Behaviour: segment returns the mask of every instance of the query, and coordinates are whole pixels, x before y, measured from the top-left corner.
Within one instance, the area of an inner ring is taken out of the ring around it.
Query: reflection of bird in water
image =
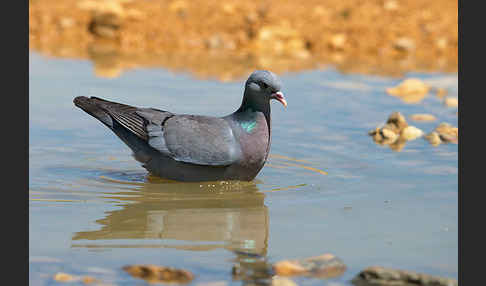
[[[232,276],[234,280],[242,281],[242,285],[248,286],[252,285],[270,285],[272,276],[274,275],[271,264],[268,261],[266,256],[261,255],[249,252],[239,251],[233,251],[236,256],[232,270]]]
[[[144,183],[127,192],[110,193],[110,198],[115,199],[122,202],[121,209],[108,212],[107,216],[96,221],[103,226],[99,230],[78,232],[73,236],[72,241],[90,241],[85,243],[74,243],[73,247],[111,248],[116,247],[165,247],[189,250],[207,250],[218,248],[242,251],[265,255],[267,247],[268,235],[268,210],[264,203],[264,194],[260,192],[255,182],[229,182],[177,183],[155,178],[149,179],[153,181]],[[137,240],[129,245],[119,245],[107,244],[106,240],[126,239]],[[151,246],[143,242],[150,238]],[[160,243],[153,244],[154,239],[160,239]],[[104,240],[101,244],[93,242],[97,240]]]
[[[269,226],[268,210],[264,203],[265,194],[260,192],[256,182],[228,182],[180,183],[149,177],[147,183],[133,183],[133,190],[107,194],[111,198],[122,202],[121,209],[108,212],[107,216],[95,222],[103,226],[99,230],[78,232],[73,236],[72,241],[85,241],[81,243],[73,243],[73,247],[99,248],[136,247],[172,248],[194,251],[205,251],[217,248],[224,248],[233,252],[235,256],[233,271],[233,279],[243,281],[245,286],[249,282],[265,281],[271,277],[270,271],[271,267],[266,260]],[[136,240],[129,245],[107,244],[107,240],[118,240],[120,239]],[[157,244],[153,244],[153,240],[162,240]],[[144,243],[143,240],[150,240],[151,244]],[[113,183],[117,180],[107,179]],[[96,243],[97,239],[103,242]]]

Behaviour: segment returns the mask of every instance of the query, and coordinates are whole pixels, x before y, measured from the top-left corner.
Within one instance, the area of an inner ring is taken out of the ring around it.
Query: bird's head
[[[281,83],[278,77],[273,73],[269,71],[263,70],[257,70],[252,73],[246,82],[245,87],[245,95],[244,102],[246,99],[246,104],[256,107],[268,105],[271,99],[275,99],[281,103],[286,107],[287,105],[286,99],[281,91]]]

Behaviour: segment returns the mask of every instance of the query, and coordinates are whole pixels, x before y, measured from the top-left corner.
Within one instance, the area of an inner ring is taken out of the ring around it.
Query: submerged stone
[[[286,260],[278,262],[273,265],[273,269],[276,274],[282,276],[287,276],[302,275],[315,277],[320,278],[327,278],[336,277],[342,275],[346,269],[346,265],[338,258],[331,254],[324,254],[319,256],[302,259],[294,260]]]
[[[123,267],[123,271],[124,270],[134,277],[143,279],[150,283],[164,282],[177,283],[187,283],[193,280],[194,276],[191,272],[185,270],[162,266],[152,265],[130,265]]]
[[[362,271],[352,280],[353,284],[358,286],[365,285],[381,285],[408,286],[412,285],[417,286],[457,286],[458,284],[457,280],[449,278],[445,278],[426,274],[418,273],[410,271],[387,268],[379,266],[374,266],[366,268]]]

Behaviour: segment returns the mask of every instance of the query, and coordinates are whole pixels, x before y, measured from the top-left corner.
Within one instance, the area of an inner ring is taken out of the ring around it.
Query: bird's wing
[[[241,155],[241,147],[236,139],[228,122],[220,118],[204,116],[184,115],[177,115],[168,119],[163,127],[164,140],[167,148],[172,154],[175,160],[199,165],[222,166],[230,165],[240,159]]]
[[[241,149],[228,123],[223,119],[214,117],[185,115],[176,115],[166,111],[152,108],[139,108],[105,100],[94,97],[82,99],[90,104],[83,103],[83,107],[93,105],[93,110],[101,110],[109,116],[125,128],[148,143],[154,149],[178,161],[200,165],[221,166],[231,165],[241,157]]]

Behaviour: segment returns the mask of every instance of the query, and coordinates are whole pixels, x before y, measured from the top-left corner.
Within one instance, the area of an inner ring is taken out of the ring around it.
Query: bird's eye
[[[263,82],[262,85],[263,88],[266,89],[268,88],[268,85],[267,84]]]

